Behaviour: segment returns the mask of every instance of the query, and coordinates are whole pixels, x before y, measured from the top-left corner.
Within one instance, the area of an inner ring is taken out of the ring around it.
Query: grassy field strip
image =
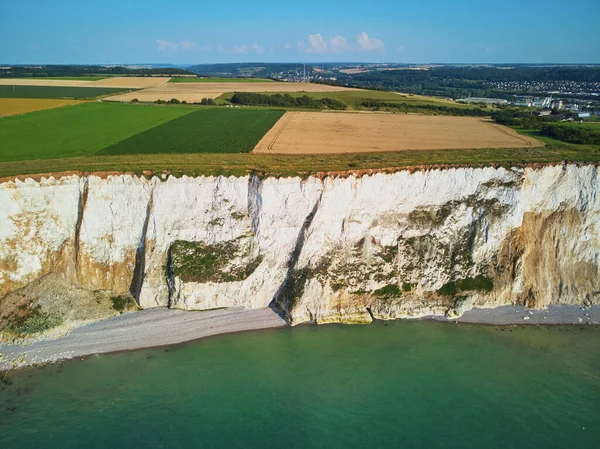
[[[345,104],[350,108],[355,108],[357,103],[369,99],[384,102],[413,105],[416,106],[422,105],[449,106],[465,109],[472,109],[474,106],[452,102],[448,100],[412,95],[401,94],[396,92],[363,90],[346,90],[348,91],[328,92],[268,92],[269,96],[277,94],[283,95],[287,94],[295,98],[300,97],[305,95],[315,99],[327,98],[339,101]],[[227,104],[235,92],[227,92],[215,99],[218,104]]]
[[[69,105],[73,106],[85,102],[85,100],[74,100],[52,99],[36,99],[28,98],[24,99],[20,98],[0,98],[0,115],[5,117],[13,115],[22,114],[37,111],[56,108]]]
[[[382,153],[335,155],[300,155],[288,156],[260,155],[251,153],[229,154],[195,154],[141,155],[92,156],[57,159],[4,162],[0,162],[0,177],[42,173],[57,173],[69,171],[97,172],[112,171],[141,173],[146,170],[155,172],[170,171],[177,175],[229,175],[242,176],[253,170],[270,175],[283,176],[305,175],[333,171],[339,171],[399,168],[413,166],[448,165],[477,166],[500,164],[508,167],[530,163],[548,163],[565,161],[578,162],[600,162],[600,148],[589,146],[552,145],[541,148],[453,150],[429,151],[405,151],[390,153]]]
[[[235,82],[258,83],[271,83],[276,81],[270,79],[252,78],[203,78],[181,77],[174,77],[168,82],[173,83],[216,83]]]
[[[76,106],[35,112],[24,115],[3,118],[0,122],[0,161],[61,158],[73,156],[89,155],[134,135],[182,116],[194,112],[194,109],[174,106],[165,107],[90,102]]]
[[[22,85],[0,85],[0,98],[18,98],[63,99],[69,98],[74,99],[88,99],[111,95],[132,90],[129,88],[89,87],[75,86],[44,86]]]
[[[124,140],[100,151],[96,154],[114,155],[119,154],[185,153],[231,153],[250,152],[264,135],[283,116],[283,111],[269,110],[235,110],[223,108],[205,108],[201,109],[190,109],[191,113],[175,119]]]

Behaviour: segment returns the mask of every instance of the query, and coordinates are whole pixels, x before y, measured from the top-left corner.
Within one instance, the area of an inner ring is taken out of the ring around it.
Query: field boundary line
[[[294,112],[286,112],[282,118],[281,119],[283,123],[282,124],[279,130],[277,130],[276,134],[272,140],[267,147],[268,152],[269,151],[273,150],[273,146],[274,146],[277,140],[285,130],[294,117],[296,113]],[[287,120],[286,116],[288,116]]]

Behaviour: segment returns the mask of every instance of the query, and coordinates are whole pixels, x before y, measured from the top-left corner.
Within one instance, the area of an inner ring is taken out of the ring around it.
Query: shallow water
[[[52,366],[10,373],[8,382],[0,383],[0,448],[63,448],[264,447],[347,447],[566,448],[596,448],[600,439],[600,329],[593,327],[544,327],[507,328],[415,321],[400,321],[361,326],[306,326],[221,336],[179,346],[93,357]]]

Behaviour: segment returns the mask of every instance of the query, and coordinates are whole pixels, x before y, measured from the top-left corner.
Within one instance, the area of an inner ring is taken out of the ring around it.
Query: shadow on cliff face
[[[129,291],[134,298],[137,304],[139,305],[139,296],[141,291],[145,270],[146,239],[149,222],[153,204],[153,197],[150,196],[147,207],[146,214],[138,247],[136,252],[134,269],[133,272],[132,280]]]
[[[308,268],[297,269],[296,267],[303,248],[307,233],[319,208],[322,197],[322,192],[311,211],[306,218],[297,236],[296,243],[288,261],[288,269],[284,281],[278,289],[273,299],[268,306],[273,309],[278,308],[283,312],[286,320],[291,323],[291,318],[290,311],[293,309],[297,299],[301,297],[308,278]]]

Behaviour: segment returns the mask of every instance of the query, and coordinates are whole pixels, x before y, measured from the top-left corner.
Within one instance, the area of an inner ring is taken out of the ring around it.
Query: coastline
[[[23,367],[57,362],[85,356],[135,350],[174,345],[217,335],[263,329],[289,327],[288,323],[275,311],[269,308],[248,310],[239,308],[204,311],[186,311],[161,308],[154,308],[124,314],[77,328],[67,335],[56,339],[37,341],[30,344],[0,345],[0,372]],[[540,310],[532,310],[517,306],[503,306],[491,309],[473,309],[456,318],[448,318],[444,316],[426,316],[420,319],[460,324],[476,324],[497,326],[532,325],[587,325],[600,326],[600,305],[585,307],[577,305],[556,305]]]
[[[269,308],[249,310],[237,308],[193,312],[162,308],[152,308],[135,312],[131,312],[82,326],[75,329],[65,336],[50,340],[37,341],[30,344],[18,344],[14,345],[0,344],[0,372],[16,368],[49,363],[92,355],[135,350],[174,345],[215,335],[289,326],[277,312]]]

